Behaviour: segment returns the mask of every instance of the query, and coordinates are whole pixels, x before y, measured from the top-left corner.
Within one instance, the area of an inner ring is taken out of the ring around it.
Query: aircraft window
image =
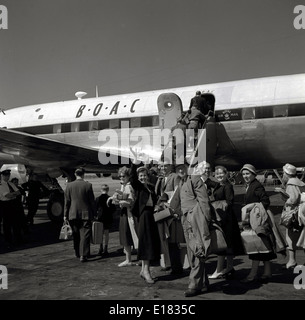
[[[109,128],[112,129],[119,129],[119,125],[120,125],[119,121],[121,120],[118,119],[113,119],[109,121]]]
[[[71,124],[69,123],[64,123],[66,124],[62,124],[62,128],[61,131],[62,133],[66,133],[71,131]]]
[[[144,127],[151,127],[152,125],[152,118],[150,117],[143,117],[141,120],[141,126]]]
[[[88,122],[81,122],[80,125],[80,131],[88,131],[89,125],[88,127]]]
[[[261,107],[257,107],[256,110],[256,118],[259,119],[268,118],[272,118],[273,116],[273,110],[272,106],[266,106]]]
[[[53,126],[53,133],[61,133],[61,124],[56,124],[54,125]]]
[[[244,120],[251,119],[255,119],[255,108],[253,107],[246,107],[248,108],[243,108],[242,111],[242,119]]]
[[[101,120],[103,121],[99,121],[99,130],[108,129],[109,129],[109,120]]]
[[[89,124],[89,131],[94,131],[99,130],[98,121],[90,121]]]
[[[275,106],[273,110],[273,116],[276,117],[287,117],[288,115],[288,106],[286,105],[277,105],[279,106]]]
[[[304,104],[300,103],[302,104],[297,104],[289,105],[289,116],[298,116],[305,115],[305,104]]]
[[[71,123],[71,132],[79,132],[80,130],[80,123],[76,122],[78,123]]]
[[[122,119],[120,122],[120,128],[130,128],[130,125],[131,119],[125,118],[126,119]]]
[[[159,117],[157,116],[153,116],[152,119],[152,123],[153,127],[158,126],[159,126]]]
[[[137,128],[141,127],[141,119],[139,118],[131,118],[130,120],[131,128]]]

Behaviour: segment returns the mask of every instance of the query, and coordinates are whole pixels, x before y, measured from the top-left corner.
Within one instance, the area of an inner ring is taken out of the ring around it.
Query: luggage
[[[101,222],[97,221],[93,221],[92,225],[91,242],[93,244],[101,244],[103,241],[103,233],[102,235],[103,228],[103,224]]]

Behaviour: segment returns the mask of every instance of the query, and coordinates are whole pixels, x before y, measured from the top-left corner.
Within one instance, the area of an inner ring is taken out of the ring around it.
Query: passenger
[[[19,216],[19,202],[17,198],[21,194],[17,187],[13,183],[9,182],[10,178],[11,170],[7,169],[0,172],[1,176],[0,193],[0,198],[2,210],[3,218],[3,232],[6,243],[7,249],[11,248],[15,244],[20,244],[21,238],[21,226]]]
[[[135,193],[133,188],[130,182],[131,173],[131,169],[124,166],[119,169],[118,173],[120,180],[121,185],[121,189],[116,191],[112,197],[108,201],[112,200],[112,203],[116,204],[120,206],[120,215],[119,232],[120,244],[124,247],[125,255],[126,255],[125,260],[118,265],[120,267],[130,266],[134,265],[131,258],[131,245],[136,249],[138,248],[138,237],[136,232],[135,219],[132,213],[131,209],[135,201]]]
[[[209,282],[205,268],[205,260],[208,254],[210,243],[210,238],[209,225],[212,221],[212,217],[210,208],[209,199],[206,188],[203,181],[200,176],[201,172],[196,173],[189,176],[182,186],[180,193],[182,216],[182,223],[187,246],[187,250],[191,269],[189,277],[189,281],[188,288],[185,293],[185,297],[190,297],[198,295],[202,293],[208,292],[209,286]]]
[[[268,282],[272,275],[271,265],[271,261],[277,257],[275,252],[274,245],[273,234],[268,216],[265,210],[267,210],[270,204],[269,196],[267,194],[263,186],[256,178],[257,173],[255,167],[250,164],[245,164],[241,170],[242,175],[246,185],[246,192],[244,200],[245,205],[242,209],[242,221],[243,229],[246,230],[253,231],[249,238],[246,239],[250,246],[256,239],[256,243],[251,249],[257,253],[250,253],[248,258],[252,260],[252,267],[250,273],[245,279],[241,280],[242,283],[251,283],[258,280],[262,282]],[[261,260],[264,262],[264,272],[260,279],[258,277],[258,268]],[[258,204],[263,205],[259,209],[259,213],[250,215],[251,210]],[[242,238],[245,237],[242,231]]]
[[[45,187],[41,181],[39,181],[36,174],[31,174],[27,183],[22,184],[22,188],[26,191],[28,191],[27,204],[28,209],[27,220],[30,225],[34,225],[34,218],[37,212],[39,204],[40,199],[45,195],[49,195],[49,190]]]
[[[116,210],[116,206],[111,203],[110,202],[108,207],[107,203],[107,199],[108,200],[110,196],[108,194],[109,190],[109,186],[107,184],[103,184],[101,187],[101,195],[96,198],[97,220],[102,223],[102,241],[97,255],[108,256],[109,230],[111,228],[113,221],[113,215]],[[104,243],[104,248],[103,246]]]
[[[173,162],[176,163],[179,161],[183,163],[186,155],[186,130],[188,126],[189,121],[188,118],[188,113],[183,112],[179,118],[177,120],[177,124],[173,127],[171,128],[171,132],[174,139],[173,154],[174,152],[173,158]]]
[[[28,228],[26,216],[24,211],[23,202],[23,198],[26,194],[25,190],[19,185],[19,181],[18,178],[14,177],[11,181],[18,189],[20,191],[20,195],[16,197],[16,201],[18,208],[17,210],[18,214],[18,223],[20,224],[20,228],[23,233],[23,236],[28,234],[29,232],[29,228]]]
[[[194,140],[194,146],[196,146],[198,138],[198,130],[203,127],[204,123],[205,123],[206,119],[204,115],[198,108],[195,104],[194,106],[191,107],[191,112],[188,117],[189,120],[188,129],[190,129],[194,130],[194,134],[192,135]]]
[[[189,109],[190,110],[193,105],[197,105],[196,106],[198,105],[198,100],[201,96],[201,91],[196,91],[196,92],[195,96],[191,99]]]
[[[68,220],[71,225],[73,233],[73,241],[76,258],[80,258],[80,262],[87,262],[90,252],[90,246],[92,222],[96,211],[94,193],[93,194],[92,184],[84,180],[85,171],[82,167],[75,171],[76,180],[68,183],[65,190],[65,197],[64,220]]]
[[[283,182],[286,187],[286,192],[289,196],[285,203],[283,210],[288,211],[292,211],[299,208],[300,203],[300,196],[301,192],[305,192],[305,183],[298,178],[297,175],[296,167],[290,164],[286,164],[283,168]],[[298,225],[294,226],[293,225],[286,229],[286,240],[288,244],[288,249],[289,259],[286,265],[286,269],[293,269],[297,264],[296,258],[296,254],[297,244],[301,234],[301,232],[305,225],[298,227]],[[295,222],[298,224],[298,221]]]
[[[205,98],[200,91],[197,91],[196,94],[196,96],[191,99],[191,101],[189,109],[189,113],[191,113],[191,110],[194,105],[199,110],[201,111],[203,115],[207,116],[208,114],[209,109],[207,105],[206,99]]]
[[[238,222],[233,210],[234,196],[234,192],[233,185],[228,180],[228,173],[226,168],[222,166],[215,166],[215,177],[217,182],[212,180],[205,175],[205,172],[202,176],[208,188],[213,190],[212,194],[214,201],[211,202],[218,215],[221,228],[224,232],[227,245],[227,251],[222,255],[218,255],[217,266],[213,274],[209,276],[209,279],[232,278],[235,272],[233,264],[233,260],[234,256],[244,254],[244,251],[241,239]],[[224,267],[225,261],[225,256],[227,260],[226,267]]]
[[[148,183],[148,169],[144,166],[137,169],[132,165],[132,186],[135,191],[135,202],[132,211],[133,215],[137,217],[138,223],[138,236],[139,242],[137,258],[142,261],[142,266],[140,275],[148,284],[152,284],[155,282],[152,277],[150,267],[151,261],[155,261],[160,259],[160,242],[157,225],[153,216],[154,212],[154,208],[157,202],[157,197],[153,189]]]
[[[170,250],[172,253],[172,259],[177,260],[173,257],[179,253],[178,244],[174,242],[174,236],[173,234],[171,240],[171,251],[169,247],[169,238],[171,235],[171,230],[173,233],[177,223],[181,223],[178,221],[167,220],[158,222],[157,223],[161,244],[161,258],[164,262],[164,266],[165,267],[161,267],[161,271],[167,271],[172,268],[177,270],[171,270],[174,272],[180,272],[182,268],[180,265],[176,266],[171,266],[171,257]],[[165,161],[160,163],[159,168],[159,173],[158,180],[155,187],[155,193],[159,199],[165,192],[174,192],[175,188],[178,186],[180,178],[174,171],[174,167]],[[162,260],[160,265],[162,266]]]

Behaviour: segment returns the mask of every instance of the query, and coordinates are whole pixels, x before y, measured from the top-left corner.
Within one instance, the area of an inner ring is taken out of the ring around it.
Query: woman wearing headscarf
[[[244,231],[241,234],[243,240],[245,245],[245,250],[252,261],[252,267],[248,276],[240,282],[246,283],[250,283],[258,280],[258,268],[261,260],[264,262],[264,272],[260,279],[263,282],[268,282],[272,275],[271,266],[271,260],[277,258],[274,247],[274,236],[272,231],[268,214],[266,211],[270,204],[269,196],[267,194],[264,187],[256,178],[257,174],[254,166],[250,164],[245,164],[241,170],[242,175],[245,182],[246,192],[244,199],[245,206],[242,209],[242,223]]]
[[[301,202],[301,193],[305,191],[305,183],[298,178],[297,175],[296,167],[292,165],[287,163],[283,168],[283,182],[287,189],[285,190],[289,197],[286,201],[284,206],[283,211],[291,211],[295,210],[299,211],[299,206]],[[298,245],[301,247],[305,248],[304,241],[304,230],[303,232],[304,227],[303,223],[299,224],[298,220],[294,226],[292,225],[286,228],[286,239],[288,246],[288,255],[289,259],[286,265],[286,269],[293,269],[297,265],[296,258],[296,250]],[[300,212],[298,212],[300,217]]]

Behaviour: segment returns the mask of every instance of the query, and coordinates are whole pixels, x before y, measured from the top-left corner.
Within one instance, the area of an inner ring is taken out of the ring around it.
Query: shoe
[[[233,267],[232,269],[224,273],[223,272],[223,277],[227,280],[233,279],[234,278],[235,270]]]
[[[184,273],[183,270],[184,269],[171,269],[173,270],[169,273],[172,275],[180,275]]]
[[[247,284],[249,284],[254,283],[258,281],[257,277],[251,278],[245,277],[247,278],[245,278],[239,281],[242,283]]]
[[[258,281],[261,283],[266,284],[270,281],[271,277],[272,276],[266,275],[262,275],[260,279]]]
[[[221,272],[217,273],[216,270],[213,274],[208,276],[208,279],[219,279],[223,278],[224,274]]]
[[[80,262],[87,262],[88,261],[87,257],[83,256],[80,257]]]
[[[150,284],[154,284],[156,282],[151,278],[150,274],[148,278],[148,276],[145,276],[144,272],[141,271],[140,273],[140,277],[145,280],[146,283]]]
[[[103,257],[109,256],[109,255],[108,251],[104,251],[102,254]]]
[[[129,262],[125,260],[126,261],[124,261],[117,266],[120,267],[130,266],[135,265],[131,262]]]
[[[167,271],[171,270],[171,267],[161,267],[160,271]]]
[[[297,263],[296,263],[292,265],[290,265],[286,264],[286,269],[289,270],[293,270],[297,265]]]
[[[187,291],[185,291],[184,296],[187,297],[191,297],[201,294],[201,290],[195,289],[187,289]]]

